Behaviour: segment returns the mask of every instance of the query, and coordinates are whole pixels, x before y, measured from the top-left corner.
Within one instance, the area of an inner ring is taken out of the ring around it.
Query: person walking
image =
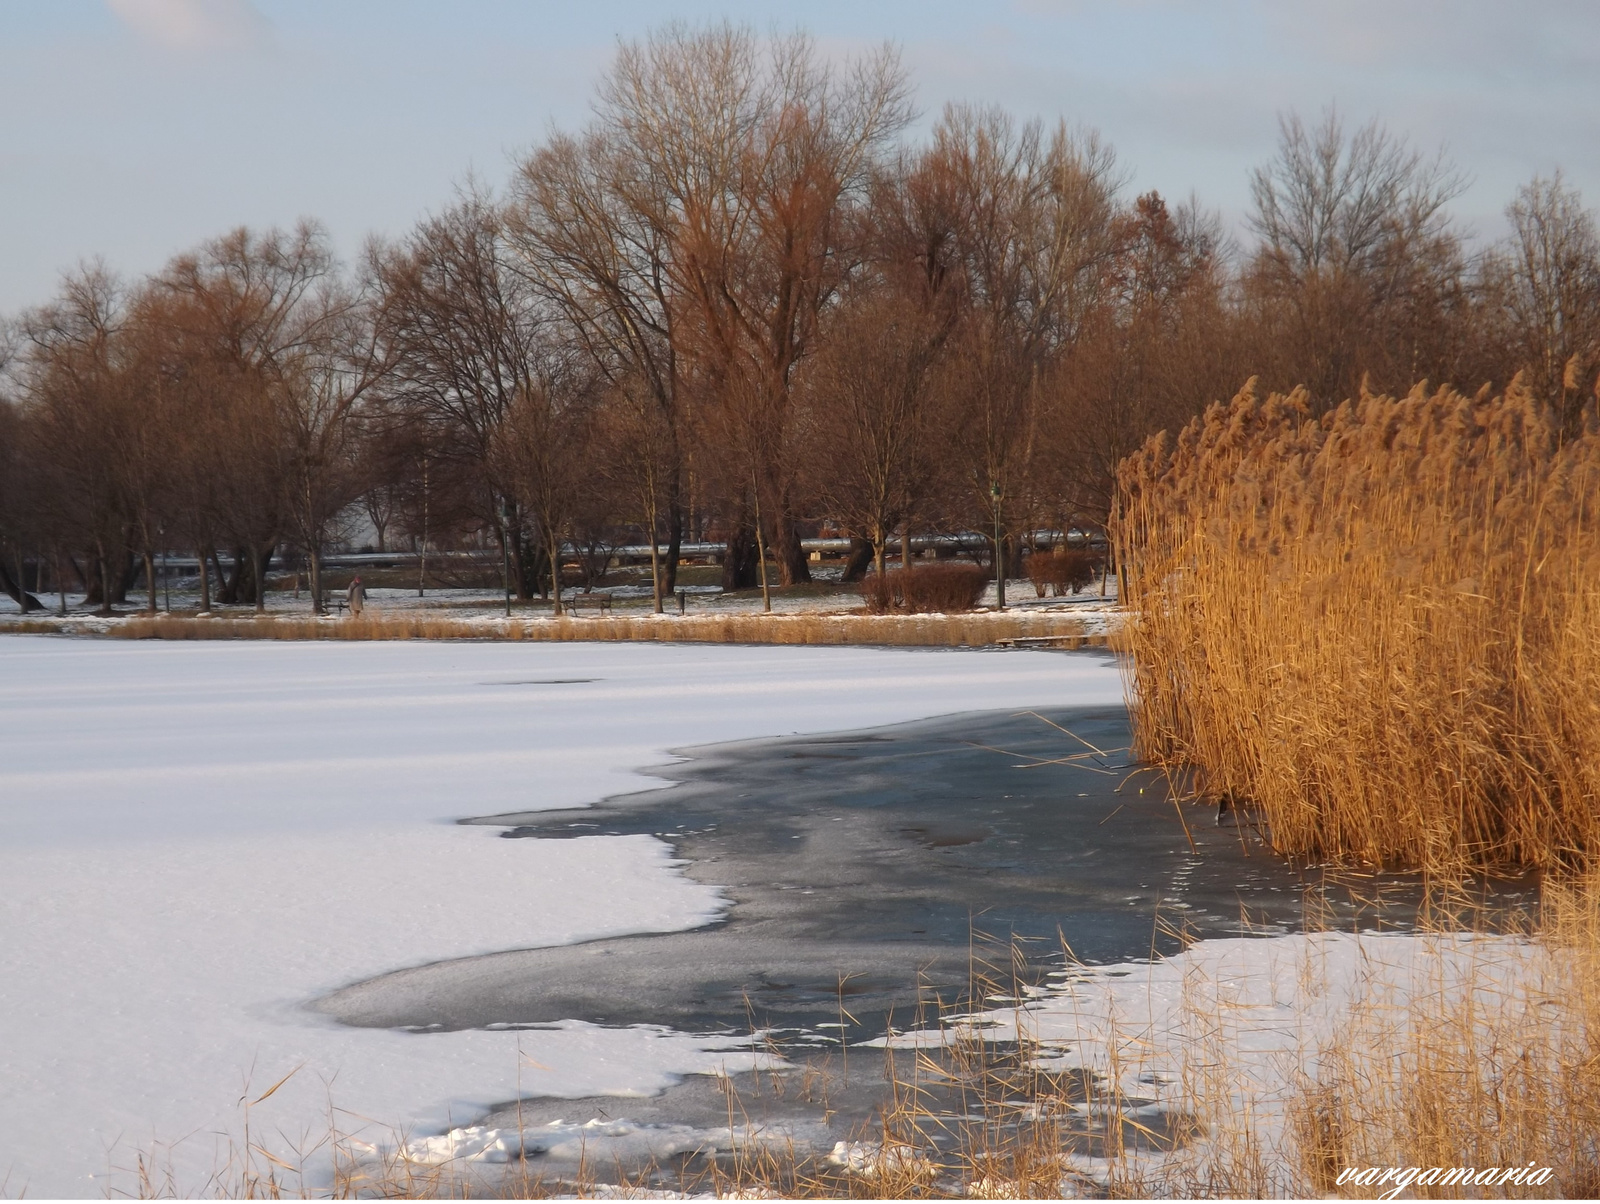
[[[357,576],[352,579],[347,591],[347,604],[351,618],[360,619],[364,607],[365,595],[365,590],[360,578]]]

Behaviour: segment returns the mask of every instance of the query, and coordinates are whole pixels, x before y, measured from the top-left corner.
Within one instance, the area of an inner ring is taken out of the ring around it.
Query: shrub
[[[1089,549],[1057,547],[1052,553],[1034,553],[1027,557],[1026,569],[1039,597],[1045,597],[1047,587],[1051,588],[1055,596],[1060,596],[1068,588],[1074,595],[1090,584],[1100,571],[1103,561],[1101,556]]]
[[[986,571],[977,565],[952,563],[918,567],[910,570],[893,570],[881,576],[875,574],[862,583],[862,592],[868,609],[875,613],[898,611],[917,613],[955,613],[974,609],[990,579]]]
[[[1168,767],[1195,767],[1204,792],[1254,805],[1281,852],[1435,869],[1581,863],[1600,852],[1600,639],[1600,434],[1591,415],[1586,431],[1564,440],[1547,410],[1515,383],[1502,398],[1417,389],[1403,399],[1365,395],[1320,419],[1308,417],[1304,393],[1258,399],[1251,384],[1228,405],[1214,405],[1175,439],[1159,435],[1121,465],[1113,536],[1123,578],[1137,743],[1142,755]]]

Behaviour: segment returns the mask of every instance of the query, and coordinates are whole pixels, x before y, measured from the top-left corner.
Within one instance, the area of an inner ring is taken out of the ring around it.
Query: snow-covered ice
[[[466,816],[582,804],[655,784],[646,772],[676,746],[864,727],[968,710],[1118,702],[1122,685],[1109,658],[1029,652],[595,644],[260,642],[135,643],[15,636],[0,640],[0,1174],[3,1193],[79,1197],[131,1185],[125,1171],[137,1149],[181,1139],[172,1160],[181,1176],[210,1169],[219,1133],[236,1131],[239,1099],[300,1068],[260,1111],[277,1130],[321,1134],[331,1099],[347,1129],[366,1118],[428,1132],[469,1123],[489,1104],[525,1094],[653,1093],[681,1074],[747,1067],[752,1056],[733,1039],[573,1023],[538,1030],[413,1033],[343,1028],[314,1018],[299,1005],[334,986],[408,965],[499,950],[697,926],[718,916],[724,899],[678,872],[666,844],[645,836],[513,841],[450,822]]]

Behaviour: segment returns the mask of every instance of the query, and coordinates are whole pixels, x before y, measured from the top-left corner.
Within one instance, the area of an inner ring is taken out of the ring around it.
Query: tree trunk
[[[658,518],[654,505],[648,507],[648,522],[652,584],[653,612],[658,615],[663,613],[663,597],[661,561],[657,528]]]
[[[560,560],[560,539],[555,537],[547,537],[547,550],[551,573],[552,589],[552,615],[559,617],[563,612],[561,593]]]
[[[722,588],[727,592],[751,588],[759,583],[756,555],[756,540],[747,519],[742,519],[729,530],[722,568]]]
[[[510,602],[512,591],[510,579],[510,545],[509,526],[502,520],[496,527],[501,549],[502,589],[502,599],[506,615],[510,616]]]
[[[96,555],[97,572],[100,595],[97,615],[109,615],[113,613],[111,601],[112,594],[109,558],[105,554],[103,548],[97,544]]]
[[[547,583],[540,562],[545,559],[544,553],[535,554],[522,532],[520,522],[514,522],[509,532],[511,543],[511,556],[516,596],[519,601],[530,601],[537,590],[541,599],[547,597]]]
[[[874,563],[874,547],[870,541],[852,535],[851,547],[844,566],[841,581],[847,583],[859,582],[864,578],[868,564]]]
[[[199,563],[200,611],[205,614],[211,610],[211,569],[207,548],[200,546],[197,550],[197,556]]]
[[[313,614],[317,616],[325,615],[326,609],[322,584],[320,554],[314,547],[307,552],[307,568],[312,601]]]
[[[419,558],[418,597],[424,597],[425,586],[427,547],[429,537],[430,513],[429,470],[428,461],[424,457],[423,466],[423,518],[421,538],[418,548]]]
[[[771,613],[771,599],[767,565],[766,547],[764,542],[763,527],[758,486],[753,481],[754,525],[757,548],[757,563],[763,602],[763,613]]]
[[[811,575],[794,516],[786,499],[782,499],[782,503],[776,515],[772,516],[773,538],[773,550],[778,563],[781,584],[787,586],[811,581]]]
[[[901,552],[902,568],[906,571],[910,571],[912,564],[912,545],[909,524],[901,530]]]
[[[249,549],[251,558],[251,566],[253,581],[255,611],[258,615],[265,612],[265,575],[266,561],[270,559],[270,550],[266,550],[265,557],[260,546],[252,544]]]
[[[130,552],[124,552],[125,560],[120,566],[114,566],[108,556],[97,550],[94,561],[92,577],[79,570],[86,583],[85,605],[95,605],[99,614],[109,614],[113,605],[126,603],[129,591],[137,581],[140,568],[139,558]]]
[[[993,533],[985,535],[985,542],[990,552],[989,564],[992,579],[995,583],[997,594],[997,608],[1005,609],[1005,585],[1007,571],[1015,562],[1013,537],[1009,534],[997,523]]]
[[[518,538],[516,542],[516,563],[518,567],[518,600],[529,600],[536,588],[541,600],[547,600],[549,596],[549,579],[530,562],[529,549],[524,541]]]
[[[150,550],[146,549],[142,552],[148,597],[147,606],[147,612],[153,615],[158,612],[154,570],[154,556]]]
[[[684,514],[680,503],[676,495],[676,485],[674,485],[674,495],[668,502],[668,541],[663,592],[669,594],[675,591],[677,574],[684,533]]]
[[[127,604],[129,591],[133,589],[137,582],[141,567],[139,557],[131,551],[126,551],[120,574],[113,579],[113,602],[120,604]]]
[[[25,614],[31,611],[44,609],[43,604],[33,595],[26,590],[21,575],[14,581],[6,567],[0,563],[0,592],[3,592],[19,605],[21,612]]]
[[[237,604],[243,601],[245,552],[237,547],[232,550],[231,571],[224,573],[219,552],[214,551],[219,582],[218,601],[224,604]]]
[[[254,603],[258,613],[264,611],[266,571],[275,549],[274,545],[252,544],[242,547],[236,547],[233,551],[232,569],[218,593],[218,601],[229,604]],[[219,579],[224,577],[219,555],[214,552]]]

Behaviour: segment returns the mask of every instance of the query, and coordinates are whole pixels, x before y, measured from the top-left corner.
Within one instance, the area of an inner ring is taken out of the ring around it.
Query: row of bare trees
[[[150,581],[156,551],[184,546],[219,564],[218,544],[236,549],[225,600],[262,602],[263,571],[273,551],[286,540],[307,551],[313,584],[318,574],[317,556],[360,491],[352,468],[357,416],[381,375],[368,296],[340,276],[319,231],[307,225],[290,234],[251,235],[242,230],[174,260],[161,275],[128,290],[100,264],[70,274],[55,302],[23,314],[11,331],[9,380],[17,399],[7,409],[4,533],[20,578],[24,554],[70,563],[94,600],[106,604],[122,595],[139,566]],[[7,591],[18,597],[24,583],[7,573]]]
[[[909,142],[910,90],[891,48],[840,66],[801,36],[768,40],[723,26],[669,29],[618,51],[583,130],[555,134],[521,160],[502,196],[470,181],[449,205],[394,243],[372,243],[354,266],[337,265],[319,228],[222,237],[130,286],[97,264],[68,275],[57,299],[12,321],[0,350],[0,586],[26,606],[28,577],[76,575],[102,607],[122,598],[160,550],[184,549],[214,567],[221,601],[261,603],[270,557],[293,551],[320,606],[320,555],[363,525],[383,544],[500,547],[522,597],[549,591],[572,547],[649,543],[658,608],[690,538],[723,540],[725,586],[806,581],[802,536],[826,527],[854,538],[858,573],[916,530],[1000,531],[1000,555],[1020,532],[1103,521],[1117,462],[1153,432],[1176,425],[1253,374],[1275,389],[1304,384],[1321,407],[1371,387],[1399,391],[1419,379],[1501,387],[1513,374],[1575,424],[1600,357],[1600,247],[1593,216],[1558,176],[1529,183],[1509,206],[1510,238],[1476,253],[1448,213],[1462,177],[1373,124],[1348,135],[1334,112],[1314,126],[1287,117],[1277,155],[1252,176],[1251,244],[1235,245],[1194,201],[1174,208],[1154,192],[1126,200],[1112,150],[1095,136],[963,105],[948,108],[924,140]]]

